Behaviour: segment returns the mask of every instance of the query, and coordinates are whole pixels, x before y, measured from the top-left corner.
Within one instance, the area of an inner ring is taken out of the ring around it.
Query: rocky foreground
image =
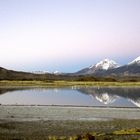
[[[51,106],[0,106],[0,140],[33,140],[56,139],[82,139],[111,140],[115,140],[133,139],[137,140],[140,139],[140,108],[104,108],[82,107],[73,107]]]

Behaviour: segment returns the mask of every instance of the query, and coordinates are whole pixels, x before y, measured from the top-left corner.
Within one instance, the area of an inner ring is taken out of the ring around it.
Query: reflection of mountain
[[[109,104],[113,103],[116,99],[118,97],[114,96],[111,96],[107,93],[102,93],[104,94],[99,94],[93,95],[92,93],[91,97],[92,96],[98,100],[99,101],[105,104]]]
[[[140,107],[140,98],[135,100],[129,100],[138,107]]]
[[[5,94],[5,93],[15,91],[28,89],[26,88],[0,88],[0,95]]]
[[[81,88],[77,90],[81,92],[81,93],[88,94],[95,98],[97,100],[105,104],[110,104],[114,102],[116,102],[114,101],[118,99],[117,98],[121,97],[125,98],[130,101],[137,106],[140,107],[140,88]]]
[[[5,93],[10,91],[14,91],[16,89],[12,89],[8,88],[10,89],[0,88],[0,95],[4,94]]]

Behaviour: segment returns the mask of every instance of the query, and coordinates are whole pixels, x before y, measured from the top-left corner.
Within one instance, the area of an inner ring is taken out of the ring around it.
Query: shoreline
[[[140,110],[140,108],[138,107],[123,107],[115,106],[117,107],[111,106],[89,106],[75,105],[39,105],[33,104],[29,105],[17,104],[0,104],[0,106],[5,107],[56,107],[60,108],[58,107],[71,108],[90,108],[97,109],[95,108],[101,109],[99,108],[110,109],[136,109]]]
[[[67,107],[63,106],[0,106],[0,119],[9,120],[21,120],[21,121],[25,119],[30,120],[33,118],[35,119],[35,118],[40,120],[44,119],[51,120],[82,120],[80,119],[89,120],[93,120],[97,118],[97,119],[99,118],[111,120],[114,119],[140,119],[140,109],[138,108],[109,108],[91,107],[75,107],[71,106]]]

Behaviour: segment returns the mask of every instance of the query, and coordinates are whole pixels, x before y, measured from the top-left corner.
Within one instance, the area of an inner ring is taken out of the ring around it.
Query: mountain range
[[[74,73],[61,73],[57,71],[53,73],[49,73],[48,71],[42,72],[43,71],[35,72],[24,72],[20,71],[8,70],[4,68],[0,67],[0,80],[71,80],[82,81],[80,80],[93,81],[102,81],[106,80],[105,78],[109,78],[111,79],[107,79],[109,81],[113,79],[113,82],[115,79],[115,81],[119,79],[119,81],[125,81],[125,77],[127,82],[129,80],[138,81],[140,81],[140,56],[134,60],[125,65],[122,66],[120,65],[114,61],[113,60],[105,59],[95,64],[83,69],[78,71]]]
[[[115,61],[107,59],[105,59],[101,61],[96,64],[83,69],[73,74],[76,75],[86,75],[103,76],[140,76],[140,56],[138,57],[134,60],[133,61],[128,63],[128,64],[122,66],[115,62]]]

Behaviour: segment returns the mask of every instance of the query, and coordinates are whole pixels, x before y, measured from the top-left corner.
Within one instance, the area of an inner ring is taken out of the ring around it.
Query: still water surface
[[[89,88],[84,87],[78,88],[79,87],[72,88],[74,87],[68,88],[50,88],[52,89],[44,88],[24,89],[0,89],[0,104],[5,105],[62,105],[83,106],[96,106],[117,107],[140,107],[140,88],[113,88],[97,87],[99,88],[91,87],[87,87]]]

